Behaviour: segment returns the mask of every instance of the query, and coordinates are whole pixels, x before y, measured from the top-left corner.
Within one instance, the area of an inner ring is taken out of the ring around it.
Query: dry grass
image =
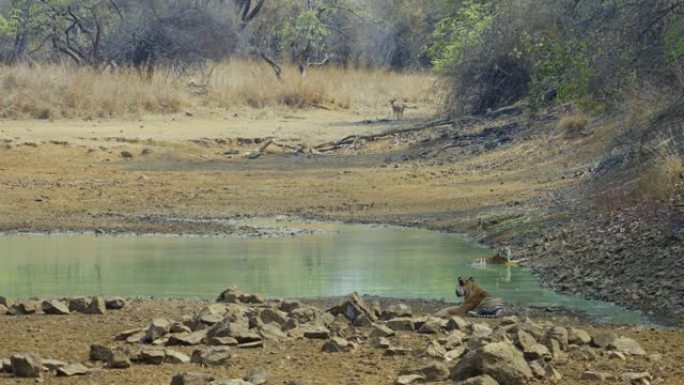
[[[395,73],[382,70],[365,71],[345,70],[333,67],[311,68],[303,78],[294,67],[285,66],[283,79],[279,81],[269,66],[261,62],[226,62],[214,65],[210,77],[196,70],[180,75],[170,70],[158,70],[151,79],[142,79],[137,71],[128,69],[116,71],[95,70],[91,68],[76,68],[65,65],[49,65],[0,67],[0,85],[4,92],[0,99],[0,116],[8,119],[117,118],[153,114],[173,113],[196,107],[225,108],[248,106],[254,108],[266,108],[278,106],[301,108],[316,106],[331,108],[373,108],[386,105],[389,99],[396,98],[409,103],[439,104],[439,96],[434,90],[435,81],[432,76],[424,74]]]
[[[587,117],[580,113],[577,112],[565,115],[564,115],[559,122],[559,129],[563,132],[569,137],[576,137],[586,130],[588,125],[588,121]]]

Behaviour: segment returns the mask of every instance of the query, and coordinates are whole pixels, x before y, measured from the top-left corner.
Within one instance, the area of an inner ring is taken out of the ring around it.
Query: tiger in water
[[[439,317],[446,317],[456,315],[476,317],[493,318],[503,317],[505,310],[503,299],[492,296],[476,284],[473,276],[466,280],[459,276],[458,281],[458,286],[455,292],[456,296],[464,298],[460,306],[451,307],[443,309],[436,314]]]

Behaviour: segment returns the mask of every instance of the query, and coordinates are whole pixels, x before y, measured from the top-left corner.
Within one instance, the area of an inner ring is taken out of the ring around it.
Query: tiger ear
[[[469,281],[473,282],[476,280],[472,277],[469,277]]]
[[[459,285],[463,286],[465,282],[463,278],[462,277],[458,277],[458,279]]]

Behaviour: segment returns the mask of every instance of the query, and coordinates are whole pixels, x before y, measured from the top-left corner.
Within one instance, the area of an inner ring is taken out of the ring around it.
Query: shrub
[[[558,125],[560,130],[566,134],[566,136],[573,138],[578,136],[585,131],[589,123],[587,117],[580,113],[575,113],[564,115],[560,120]]]

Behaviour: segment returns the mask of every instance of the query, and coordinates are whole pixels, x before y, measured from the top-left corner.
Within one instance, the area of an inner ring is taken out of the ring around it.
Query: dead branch
[[[262,52],[260,55],[264,61],[266,61],[273,69],[278,80],[282,80],[282,68],[272,59]]]

